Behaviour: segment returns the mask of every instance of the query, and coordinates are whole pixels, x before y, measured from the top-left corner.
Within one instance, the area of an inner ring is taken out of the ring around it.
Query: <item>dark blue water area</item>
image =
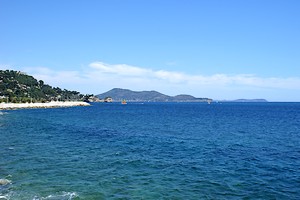
[[[123,105],[116,103],[95,103],[88,107],[2,111],[0,118],[0,179],[10,180],[12,183],[0,185],[0,199],[83,199],[300,199],[300,103],[214,103],[210,104],[200,103],[130,103]]]

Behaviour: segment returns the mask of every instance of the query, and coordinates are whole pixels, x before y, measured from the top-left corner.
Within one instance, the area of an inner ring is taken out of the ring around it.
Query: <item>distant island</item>
[[[43,103],[53,101],[87,101],[93,95],[84,95],[79,92],[75,91],[71,91],[57,87],[53,87],[49,85],[44,83],[44,81],[40,80],[39,81],[32,76],[31,76],[19,71],[7,70],[0,70],[0,102],[11,103],[30,103],[41,102]]]
[[[232,102],[269,102],[265,99],[237,99]]]
[[[234,100],[221,100],[217,102],[233,102],[248,103],[252,103],[250,102],[254,103],[256,102],[258,103],[269,102],[265,99],[238,99]]]
[[[179,95],[175,96],[170,96],[160,93],[156,91],[134,91],[127,89],[115,88],[113,89],[108,91],[104,93],[96,95],[99,99],[104,99],[109,97],[113,99],[113,101],[120,102],[125,99],[126,101],[131,102],[210,102],[213,100],[210,98],[197,98],[193,96],[184,94]]]

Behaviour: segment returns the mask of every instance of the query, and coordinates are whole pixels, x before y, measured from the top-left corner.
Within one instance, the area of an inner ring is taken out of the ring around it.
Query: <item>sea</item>
[[[279,199],[300,199],[300,103],[210,103],[129,103],[125,105],[118,103],[95,103],[87,107],[56,108],[48,109],[31,109],[0,111],[0,200],[102,200],[109,199],[160,200],[239,199]]]

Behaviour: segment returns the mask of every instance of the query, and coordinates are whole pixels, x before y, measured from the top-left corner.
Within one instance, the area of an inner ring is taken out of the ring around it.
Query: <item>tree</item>
[[[39,84],[40,88],[42,88],[44,84],[44,81],[40,80],[39,79]]]

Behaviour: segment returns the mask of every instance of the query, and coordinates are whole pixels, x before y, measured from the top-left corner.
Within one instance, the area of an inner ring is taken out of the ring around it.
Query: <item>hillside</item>
[[[33,77],[24,73],[18,71],[8,70],[0,70],[0,102],[14,102],[12,103],[21,102],[44,102],[54,100],[59,100],[63,101],[70,100],[83,100],[85,96],[76,91],[70,91],[65,89],[61,89],[57,87],[53,87],[44,83],[42,80],[37,80]]]
[[[107,92],[97,95],[96,96],[101,99],[103,99],[107,97],[112,97],[114,101],[123,101],[121,100],[125,99],[128,101],[137,102],[201,102],[210,101],[213,99],[205,98],[196,98],[190,95],[180,95],[174,96],[174,97],[163,94],[156,91],[132,91],[127,89],[115,88]]]

